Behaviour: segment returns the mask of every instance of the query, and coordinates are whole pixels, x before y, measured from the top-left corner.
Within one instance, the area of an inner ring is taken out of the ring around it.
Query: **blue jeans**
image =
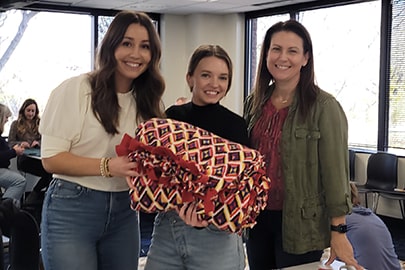
[[[26,179],[19,173],[11,170],[7,168],[0,168],[0,187],[4,188],[5,190],[4,195],[3,193],[3,198],[10,198],[14,200],[19,206],[19,203],[25,191],[26,183]]]
[[[178,270],[182,269],[193,270],[205,270],[209,269],[232,270],[243,270],[245,266],[245,256],[243,247],[242,238],[236,234],[221,231],[212,225],[203,229],[199,229],[186,225],[180,218],[176,212],[170,211],[170,212],[157,214],[155,221],[151,244],[147,258],[145,270]]]
[[[127,191],[123,192],[105,192],[93,190],[61,179],[53,179],[47,191],[43,205],[41,229],[41,242],[43,261],[46,270],[110,270],[114,269],[125,270],[136,270],[138,266],[138,261],[140,246],[140,239],[138,213],[130,209],[130,198]]]

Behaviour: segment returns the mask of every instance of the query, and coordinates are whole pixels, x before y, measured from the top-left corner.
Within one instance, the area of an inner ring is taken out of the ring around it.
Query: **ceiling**
[[[49,1],[43,0],[1,0],[1,5],[3,9],[28,7],[32,4],[48,4],[69,7],[107,9],[121,10],[128,9],[149,12],[167,14],[174,14],[183,15],[197,13],[226,14],[227,13],[240,13],[277,7],[294,4],[309,2],[314,0],[53,0]]]

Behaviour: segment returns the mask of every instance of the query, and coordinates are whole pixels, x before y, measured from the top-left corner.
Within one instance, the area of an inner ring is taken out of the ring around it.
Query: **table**
[[[41,159],[41,155],[40,150],[39,148],[28,148],[24,150],[24,155],[28,156],[29,157],[37,159]]]
[[[32,191],[34,186],[36,185],[40,178],[40,176],[35,175],[30,173],[30,172],[21,171],[24,175],[27,181],[27,183],[25,191],[30,192],[28,191]],[[25,149],[23,154],[27,157],[38,160],[41,160],[40,148],[28,148],[26,149]]]
[[[312,262],[314,263],[303,264],[305,265],[300,265],[284,268],[281,269],[284,270],[318,270],[319,262]],[[339,270],[339,267],[345,265],[343,262],[337,261],[336,260],[330,265],[332,266],[334,270]]]

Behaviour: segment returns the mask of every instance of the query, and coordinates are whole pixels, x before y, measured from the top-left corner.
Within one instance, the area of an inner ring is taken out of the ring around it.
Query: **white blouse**
[[[51,94],[41,119],[39,130],[42,135],[41,150],[41,156],[47,158],[62,152],[70,152],[75,155],[92,158],[111,157],[116,156],[115,150],[115,146],[120,144],[123,134],[128,133],[132,138],[135,134],[135,130],[137,126],[136,115],[136,106],[134,98],[131,91],[127,93],[117,93],[120,107],[118,134],[113,136],[107,133],[95,116],[91,108],[91,89],[88,74],[84,74],[68,79],[61,83]],[[128,186],[124,178],[120,177],[106,178],[99,176],[73,176],[54,174],[54,177],[73,182],[92,189],[104,191],[121,191],[128,190]]]

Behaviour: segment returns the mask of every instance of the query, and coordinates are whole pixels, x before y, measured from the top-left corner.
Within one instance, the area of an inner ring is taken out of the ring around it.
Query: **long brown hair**
[[[263,41],[260,55],[260,59],[256,76],[256,80],[253,89],[253,105],[249,113],[253,115],[255,112],[260,111],[265,101],[265,97],[271,83],[274,82],[274,78],[267,68],[267,57],[272,37],[276,33],[283,31],[292,32],[299,36],[302,39],[303,43],[304,54],[308,54],[308,63],[303,67],[301,69],[300,79],[297,86],[298,100],[298,108],[301,114],[302,119],[306,118],[310,108],[314,103],[319,92],[319,88],[315,83],[314,65],[312,41],[309,33],[302,24],[294,20],[288,20],[284,22],[279,22],[270,27],[267,31]]]
[[[116,60],[114,56],[115,51],[123,39],[128,26],[134,23],[145,27],[148,33],[151,53],[151,61],[146,71],[137,78],[133,80],[132,88],[136,103],[136,116],[138,120],[146,120],[153,117],[162,117],[164,114],[161,98],[165,88],[165,84],[159,68],[161,56],[161,46],[159,37],[151,19],[148,15],[142,12],[130,11],[121,11],[115,17],[109,27],[98,50],[96,62],[96,69],[91,74],[90,81],[92,89],[92,110],[103,126],[108,134],[118,134],[117,126],[118,126],[119,107],[117,95],[115,91],[115,78],[114,76],[117,64]]]
[[[200,45],[193,53],[189,61],[187,75],[192,76],[200,61],[205,58],[208,57],[213,56],[223,60],[227,65],[228,69],[228,86],[226,90],[226,92],[228,92],[231,86],[233,69],[232,61],[227,53],[221,46],[217,45]],[[190,86],[190,90],[192,91],[192,89]]]
[[[22,136],[29,130],[34,134],[38,136],[39,138],[39,132],[38,130],[40,121],[39,112],[38,106],[36,101],[34,99],[28,98],[23,103],[19,110],[19,113],[17,121],[17,133]],[[32,104],[34,104],[36,108],[35,115],[32,121],[30,125],[25,115],[25,109]]]

